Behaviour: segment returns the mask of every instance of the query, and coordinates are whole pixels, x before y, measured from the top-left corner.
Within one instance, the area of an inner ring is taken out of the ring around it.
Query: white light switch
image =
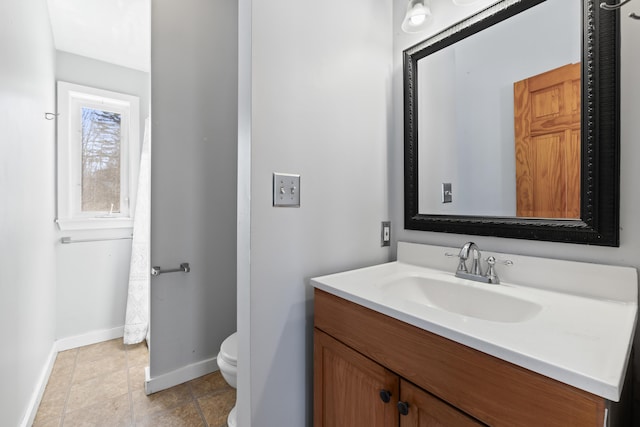
[[[300,207],[300,175],[295,174],[273,173],[273,207]]]

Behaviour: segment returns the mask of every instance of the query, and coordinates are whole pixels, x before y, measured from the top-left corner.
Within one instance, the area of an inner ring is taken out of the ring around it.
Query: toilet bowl
[[[226,382],[233,388],[237,388],[237,331],[225,339],[221,345],[220,351],[217,357],[217,363],[221,373]],[[227,423],[228,427],[237,427],[236,405],[235,404],[228,416]]]

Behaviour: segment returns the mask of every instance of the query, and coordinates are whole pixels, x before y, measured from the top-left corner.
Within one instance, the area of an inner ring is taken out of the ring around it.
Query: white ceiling
[[[47,0],[48,4],[56,49],[147,72],[150,70],[150,0]]]

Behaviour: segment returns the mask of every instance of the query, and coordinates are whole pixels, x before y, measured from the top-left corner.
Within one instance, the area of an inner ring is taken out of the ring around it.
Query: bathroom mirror
[[[619,97],[618,12],[600,10],[597,2],[577,0],[508,0],[500,2],[404,51],[405,183],[405,229],[614,246],[619,245]],[[554,86],[541,85],[555,80],[559,71],[565,80]]]

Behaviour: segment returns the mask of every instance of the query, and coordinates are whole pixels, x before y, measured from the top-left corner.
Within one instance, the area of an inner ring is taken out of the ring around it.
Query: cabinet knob
[[[390,402],[391,396],[391,395],[390,391],[382,389],[381,391],[380,389],[379,395],[381,399],[384,403],[386,403]]]
[[[401,415],[407,415],[409,410],[409,404],[405,402],[399,401],[397,404],[397,406],[398,410]]]

